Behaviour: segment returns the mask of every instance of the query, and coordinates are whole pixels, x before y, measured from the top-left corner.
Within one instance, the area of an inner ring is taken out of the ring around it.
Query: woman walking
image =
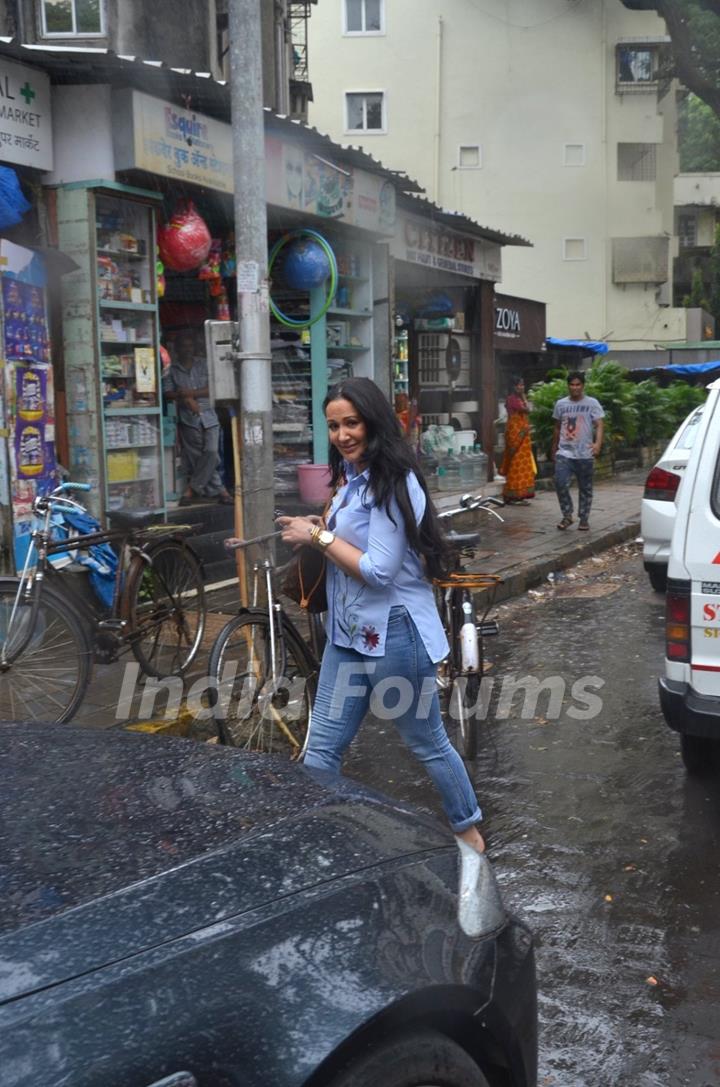
[[[343,756],[369,709],[378,717],[394,720],[402,737],[434,781],[453,832],[480,853],[485,845],[477,826],[482,817],[462,759],[449,743],[440,712],[435,680],[437,663],[447,655],[448,644],[434,601],[430,578],[443,572],[446,547],[417,461],[384,394],[369,378],[351,378],[332,389],[325,402],[334,495],[324,528],[315,517],[280,517],[283,541],[296,546],[310,542],[327,556],[327,636],[305,757],[306,766],[339,772]]]
[[[525,391],[525,384],[523,378],[512,378],[512,390],[506,401],[508,417],[505,433],[505,452],[500,471],[506,480],[503,492],[504,501],[509,504],[523,502],[535,496],[535,479],[537,471],[532,451],[529,415],[530,408]]]

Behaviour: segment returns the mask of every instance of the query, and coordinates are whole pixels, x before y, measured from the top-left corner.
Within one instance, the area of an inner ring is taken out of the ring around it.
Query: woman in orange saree
[[[506,480],[503,491],[503,498],[506,503],[521,503],[535,496],[535,479],[537,470],[531,447],[531,436],[529,416],[530,408],[525,392],[525,386],[523,378],[514,378],[512,382],[512,390],[506,401],[508,417],[505,433],[505,452],[500,471]]]

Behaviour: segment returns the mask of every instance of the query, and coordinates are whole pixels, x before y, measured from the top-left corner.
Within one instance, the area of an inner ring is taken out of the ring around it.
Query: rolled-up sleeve
[[[408,541],[403,518],[397,502],[394,498],[386,509],[375,507],[370,511],[368,545],[359,562],[359,569],[364,581],[373,588],[385,587],[392,583],[400,571],[408,551]],[[425,496],[414,474],[410,473],[407,478],[408,493],[417,523],[422,519],[425,507]]]

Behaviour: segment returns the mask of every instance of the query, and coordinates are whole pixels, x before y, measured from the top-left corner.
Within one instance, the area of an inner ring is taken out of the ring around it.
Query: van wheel
[[[459,1046],[442,1034],[428,1030],[421,1033],[407,1034],[371,1050],[332,1081],[330,1087],[375,1087],[379,1084],[387,1087],[489,1087],[487,1080],[470,1056]]]
[[[715,755],[718,747],[717,740],[685,734],[681,734],[680,741],[682,758],[688,773],[699,776],[712,773],[715,768]]]
[[[648,566],[647,571],[651,586],[655,591],[663,593],[667,590],[667,567],[660,565]]]

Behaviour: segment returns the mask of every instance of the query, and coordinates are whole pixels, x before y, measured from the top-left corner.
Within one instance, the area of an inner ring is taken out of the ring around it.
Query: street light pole
[[[236,480],[236,486],[241,487],[245,537],[251,537],[272,531],[274,510],[271,364],[267,262],[267,232],[261,26],[261,0],[229,0],[229,41],[234,178],[234,205],[236,248],[240,380],[239,405],[239,439],[242,456],[241,479]]]

